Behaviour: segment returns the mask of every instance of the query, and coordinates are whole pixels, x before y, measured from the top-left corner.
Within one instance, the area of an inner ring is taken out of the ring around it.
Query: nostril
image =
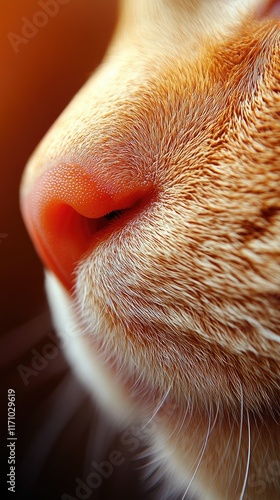
[[[36,227],[36,219],[33,226],[30,220],[30,232],[38,252],[46,266],[52,270],[64,284],[68,288],[71,286],[72,274],[76,264],[89,249],[101,239],[101,231],[109,226],[110,222],[119,217],[125,210],[121,210],[113,211],[103,217],[91,218],[83,216],[70,206],[61,204],[51,207],[42,214],[41,225]]]
[[[116,210],[114,211],[113,211],[105,215],[104,217],[107,221],[111,221],[118,218],[124,211],[125,210]]]
[[[69,166],[59,166],[46,172],[27,190],[23,192],[21,203],[22,212],[25,223],[38,253],[47,268],[53,271],[69,291],[73,285],[74,271],[77,264],[86,253],[103,240],[110,236],[112,232],[129,218],[129,212],[133,218],[138,210],[138,206],[151,196],[151,183],[135,181],[125,184],[114,179],[111,183],[107,180],[103,183],[92,173],[88,174],[81,167]]]

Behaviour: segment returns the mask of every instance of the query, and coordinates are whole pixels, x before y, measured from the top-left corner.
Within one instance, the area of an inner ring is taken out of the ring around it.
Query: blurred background
[[[117,434],[111,423],[106,421],[69,369],[60,344],[53,332],[44,291],[42,266],[34,251],[23,225],[19,209],[18,196],[20,179],[26,162],[34,149],[47,130],[102,59],[116,22],[118,7],[118,0],[16,0],[16,2],[0,2],[0,53],[2,68],[0,81],[1,133],[0,137],[2,160],[0,170],[1,180],[0,241],[1,313],[0,359],[1,367],[1,476],[1,498],[10,498],[45,500],[142,498],[153,499],[157,488],[146,491],[139,479],[142,467],[139,455],[143,445],[137,441],[129,447],[129,435]],[[8,465],[7,392],[9,388],[15,391],[16,415],[16,493],[9,492],[7,481]],[[99,486],[90,489],[85,487],[85,480],[92,471],[92,459],[97,463],[109,460],[110,453],[118,450],[119,465],[104,473]]]
[[[0,84],[1,126],[1,208],[0,233],[1,271],[1,323],[3,331],[7,331],[32,317],[43,310],[44,298],[41,265],[34,252],[21,220],[18,203],[18,192],[20,179],[26,162],[40,140],[57,117],[100,62],[110,39],[116,20],[118,4],[117,0],[52,0],[18,0],[14,2],[1,2],[1,12],[0,19],[1,39],[0,54],[2,65]],[[53,14],[44,13],[44,6]]]

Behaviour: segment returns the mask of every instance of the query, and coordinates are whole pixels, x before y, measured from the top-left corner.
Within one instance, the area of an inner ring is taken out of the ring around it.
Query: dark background
[[[0,241],[1,315],[0,357],[1,371],[1,498],[48,500],[79,498],[107,499],[154,498],[154,493],[143,488],[139,478],[143,465],[139,456],[141,444],[123,444],[122,433],[117,434],[111,423],[106,421],[69,369],[61,347],[53,332],[44,292],[42,266],[34,251],[23,225],[19,210],[18,195],[20,179],[25,165],[31,153],[50,126],[101,60],[111,36],[116,20],[118,5],[117,0],[65,0],[56,13],[25,43],[19,43],[16,51],[11,42],[12,36],[22,36],[23,25],[36,19],[44,23],[38,12],[42,12],[42,5],[54,0],[15,0],[0,3],[0,45],[1,75],[0,81],[1,153]],[[16,392],[16,494],[7,492],[8,449],[7,444],[7,392],[10,387]],[[99,463],[109,458],[112,450],[120,451],[123,463],[112,471],[99,487],[76,496],[76,478],[84,480],[92,470],[92,459]]]

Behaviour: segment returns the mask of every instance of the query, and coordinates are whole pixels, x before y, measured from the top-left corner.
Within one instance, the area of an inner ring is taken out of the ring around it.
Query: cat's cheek
[[[97,397],[100,404],[114,419],[121,420],[129,420],[134,417],[134,408],[120,385],[108,370],[104,367],[104,363],[100,360],[95,348],[93,339],[86,334],[83,327],[80,323],[75,312],[74,300],[68,293],[53,273],[46,271],[46,290],[55,328],[61,340],[61,346],[71,366],[80,380],[88,389],[90,393]]]

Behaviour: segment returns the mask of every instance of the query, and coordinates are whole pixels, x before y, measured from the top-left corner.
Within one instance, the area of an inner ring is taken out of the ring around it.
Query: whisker
[[[234,427],[232,425],[229,437],[227,441],[227,444],[220,459],[218,467],[216,468],[215,475],[213,479],[213,483],[214,483],[220,472],[221,467],[224,463],[227,457],[233,434]]]
[[[170,392],[172,385],[173,384],[171,384],[168,389],[165,395],[160,402],[158,406],[157,406],[155,411],[151,417],[141,429],[140,431],[143,431],[151,422],[155,417],[163,405],[167,398]]]
[[[240,500],[242,500],[244,497],[246,487],[248,479],[249,473],[250,462],[251,456],[251,437],[250,418],[248,410],[247,412],[247,418],[248,438],[248,444],[247,457],[247,461],[245,475],[242,489],[240,497]]]
[[[232,471],[231,478],[230,476],[229,483],[233,482],[232,481],[236,471],[240,453],[242,438],[243,427],[244,409],[243,389],[241,383],[242,382],[239,382],[240,390],[240,424],[239,422],[240,427],[238,445],[237,449],[236,458]]]
[[[217,407],[214,419],[211,426],[209,434],[211,434],[211,433],[215,426],[217,421],[220,408],[220,404],[218,400]]]
[[[190,489],[192,483],[194,479],[201,464],[203,457],[205,453],[206,447],[208,443],[209,437],[211,430],[211,414],[212,412],[210,410],[209,415],[208,426],[205,438],[203,445],[199,454],[198,461],[197,465],[191,478],[187,488],[181,500],[183,500],[187,497],[186,496]]]
[[[182,421],[178,430],[178,433],[179,435],[185,423],[187,416],[189,412],[190,406],[191,405],[190,400],[188,400],[187,407],[184,412],[183,416]],[[187,425],[187,426],[185,430],[186,430],[189,425],[189,421]]]

